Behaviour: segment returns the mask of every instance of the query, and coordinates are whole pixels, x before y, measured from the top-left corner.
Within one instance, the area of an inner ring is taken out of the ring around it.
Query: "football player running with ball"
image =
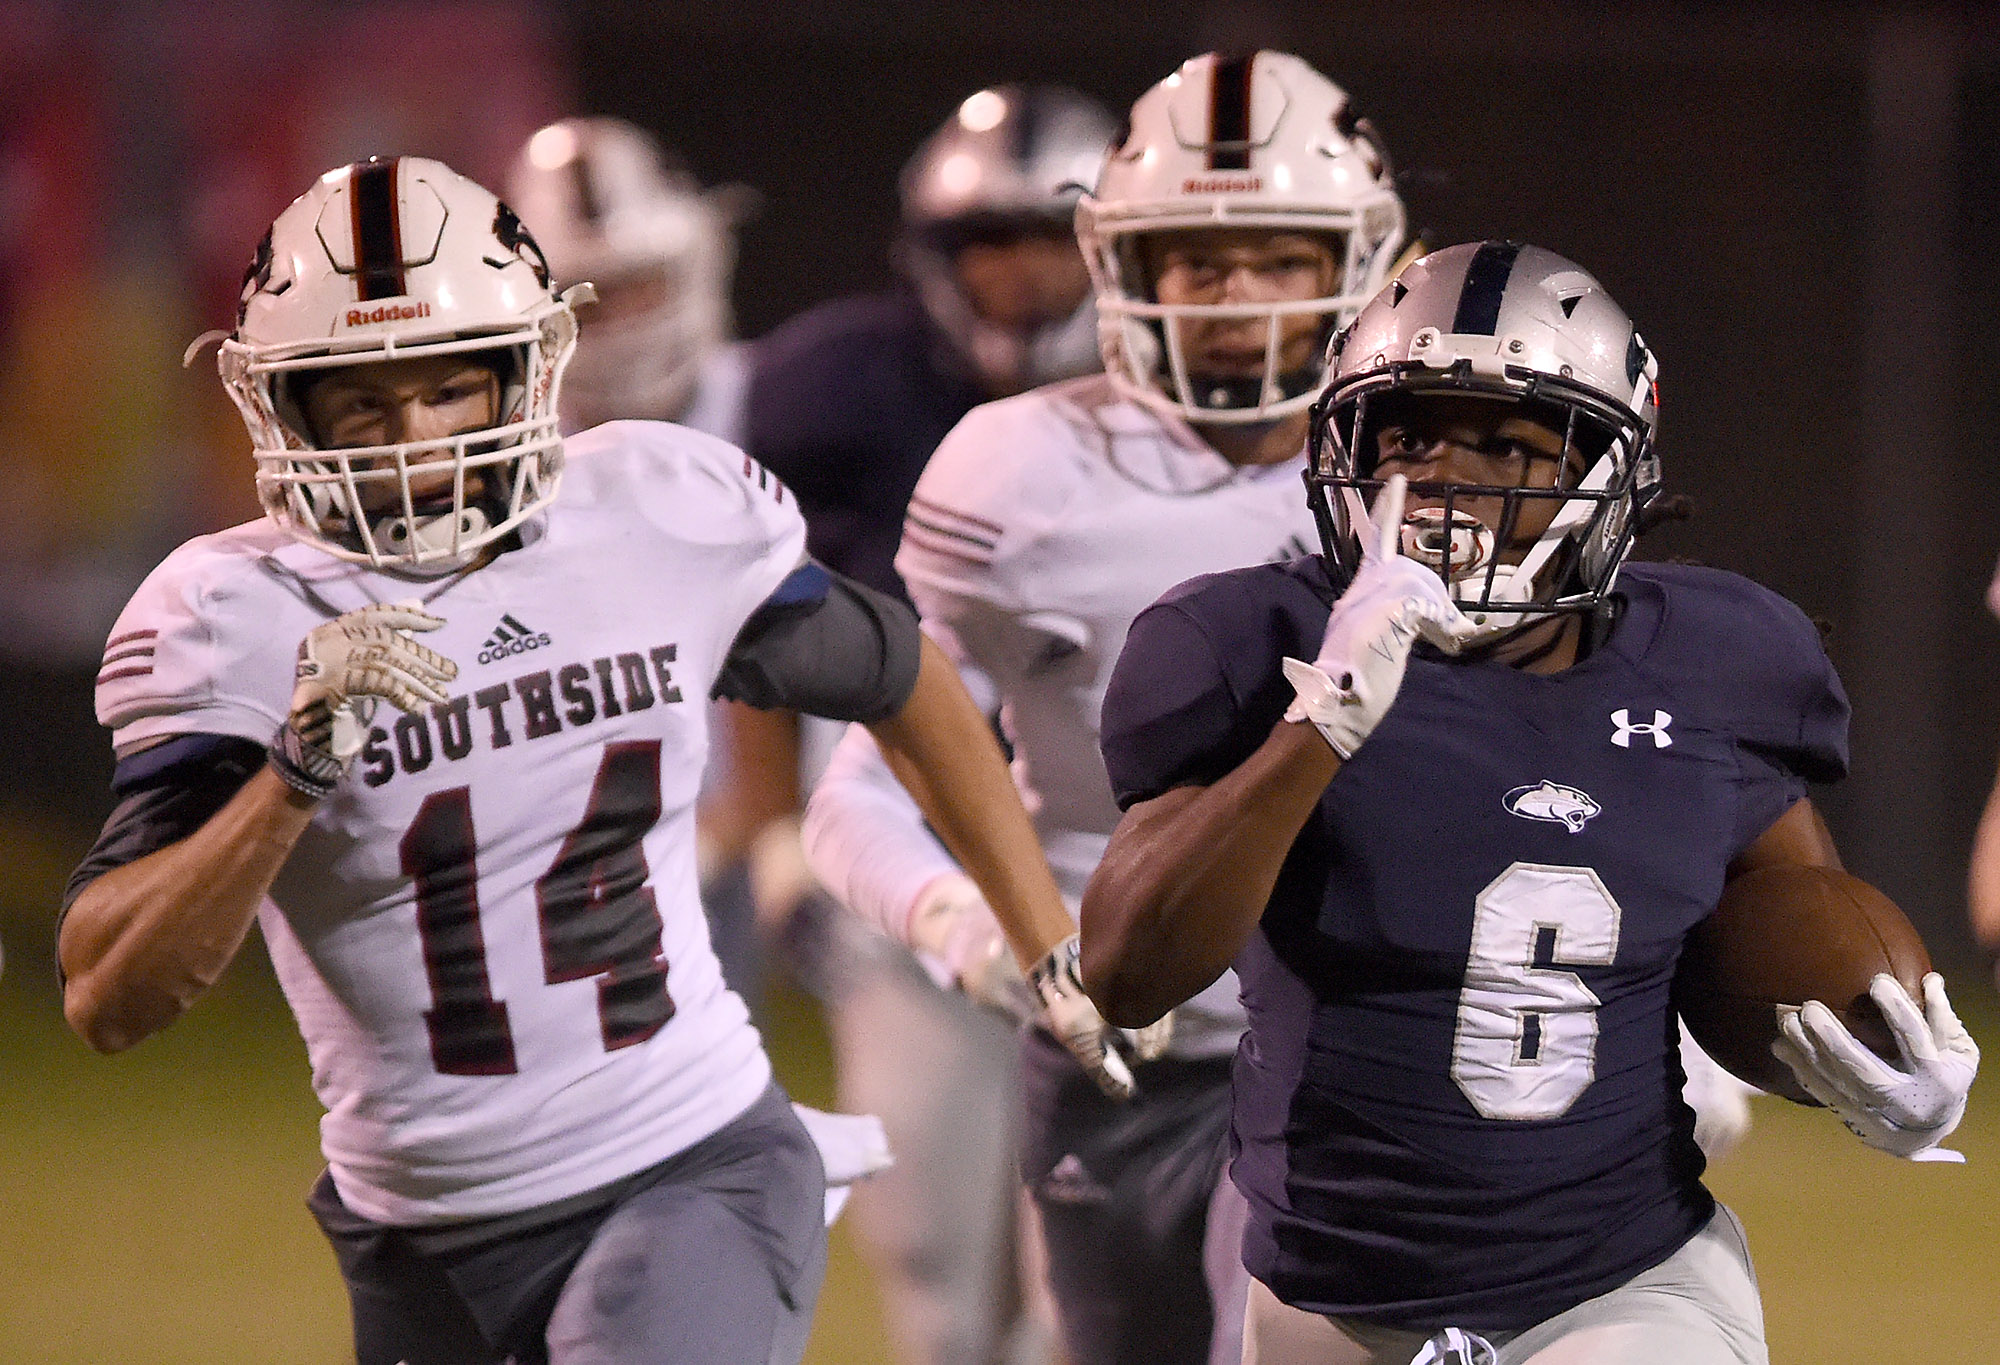
[[[1321,387],[1326,341],[1384,281],[1404,238],[1404,215],[1381,150],[1340,89],[1295,56],[1267,51],[1235,59],[1201,55],[1141,97],[1078,212],[1079,237],[1095,280],[1105,371],[972,409],[941,443],[914,491],[896,564],[932,635],[947,642],[977,693],[995,696],[1042,842],[1066,895],[1078,899],[1119,816],[1095,741],[1102,692],[1133,616],[1171,586],[1195,574],[1307,554],[1316,532],[1300,491],[1309,406]],[[1136,1047],[1106,1029],[1059,959],[1039,973],[1052,1027],[1095,1059],[1096,1080],[1045,1030],[1030,1031],[1025,1044],[1021,1172],[1042,1219],[1058,1315],[1071,1359],[1081,1364],[1237,1361],[1247,1283],[1239,1258],[1243,1204],[1223,1180],[1230,1058],[1244,1024],[1233,978],[1224,977]],[[847,904],[920,953],[937,978],[999,1007],[1028,992],[982,895],[931,837],[864,732],[851,730],[814,794],[805,829],[816,872]],[[1054,939],[1014,945],[1042,955]]]
[[[825,1259],[822,1162],[778,1087],[742,1001],[722,983],[695,889],[694,812],[710,693],[865,722],[920,786],[926,810],[1001,904],[1060,929],[1068,920],[982,716],[908,610],[805,559],[803,525],[784,486],[724,441],[657,422],[615,422],[563,440],[555,410],[577,323],[531,236],[495,196],[435,161],[399,157],[333,169],[279,217],[255,254],[219,368],[251,431],[265,520],[188,542],[147,578],[113,630],[96,699],[117,751],[116,810],[69,888],[59,942],[68,1019],[93,1047],[116,1052],[169,1025],[220,977],[256,919],[309,1048],[328,1170],[310,1199],[349,1286],[360,1365],[562,1362],[782,1362],[800,1358]]]
[[[1772,864],[1838,865],[1804,785],[1845,771],[1847,704],[1815,630],[1797,608],[1743,578],[1708,569],[1622,562],[1657,483],[1655,361],[1626,316],[1581,268],[1537,247],[1488,241],[1417,260],[1336,340],[1310,449],[1325,555],[1185,583],[1135,621],[1104,702],[1103,751],[1125,815],[1083,902],[1082,978],[1112,1021],[1141,1026],[1236,966],[1250,1019],[1235,1071],[1232,1174],[1252,1211],[1244,1256],[1254,1276],[1245,1360],[1350,1365],[1430,1361],[1693,1365],[1765,1361],[1761,1308],[1740,1224],[1708,1194],[1679,1082],[1669,991],[1683,936],[1710,911],[1729,877]],[[1905,1157],[1933,1147],[1958,1123],[1978,1057],[1932,975],[1921,1007],[1886,975],[1874,987],[1911,1067],[1877,1063],[1821,1006],[1786,1028],[1793,1069],[1868,1141]]]

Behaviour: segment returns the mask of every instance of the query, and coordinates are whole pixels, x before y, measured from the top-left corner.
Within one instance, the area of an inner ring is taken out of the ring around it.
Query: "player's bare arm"
[[[1090,994],[1110,1022],[1128,1027],[1144,1026],[1219,978],[1251,935],[1264,912],[1284,858],[1342,761],[1308,724],[1281,722],[1252,757],[1222,780],[1207,787],[1183,787],[1132,807],[1116,830],[1082,901],[1082,972]]]
[[[411,631],[434,629],[443,622],[410,605],[376,605],[343,614],[312,631],[301,644],[291,713],[271,741],[271,758],[217,811],[185,836],[107,871],[84,886],[66,910],[59,939],[68,1022],[92,1047],[108,1053],[126,1049],[175,1021],[219,979],[239,950],[257,910],[321,801],[337,787],[361,747],[364,726],[356,710],[382,698],[407,711],[446,699],[439,687],[456,674],[456,665],[415,642]],[[156,840],[178,818],[167,808],[151,811],[144,799],[124,804],[112,816],[100,846],[128,837]]]
[[[1976,831],[1970,858],[1968,896],[1971,927],[1977,941],[1991,954],[2000,955],[2000,780],[1996,780]],[[2000,980],[2000,965],[1996,965],[1996,980]]]
[[[1842,865],[1829,830],[1810,798],[1801,798],[1729,864],[1727,876],[1731,881],[1750,872],[1777,865],[1795,865],[1840,869]]]
[[[1211,787],[1170,792],[1135,807],[1119,827],[1083,902],[1084,978],[1109,1019],[1127,1025],[1150,1020],[1216,979],[1241,948],[1263,912],[1293,842],[1344,759],[1352,758],[1394,701],[1411,648],[1419,636],[1450,650],[1471,626],[1445,596],[1435,573],[1399,555],[1406,481],[1396,474],[1381,495],[1360,568],[1334,606],[1315,662],[1285,659],[1285,673],[1298,698],[1252,757]],[[1100,946],[1097,933],[1109,932],[1109,945]]]
[[[858,721],[871,729],[888,762],[948,848],[977,883],[1028,969],[1052,1031],[1074,1052],[1108,1093],[1121,1097],[1132,1093],[1132,1077],[1110,1046],[1103,1019],[1066,970],[1071,944],[1068,915],[996,740],[948,657],[922,633],[906,604],[807,562],[743,628],[716,694],[763,708],[784,706],[833,719]]]
[[[981,888],[1022,967],[1032,966],[1072,932],[1072,926],[992,730],[942,651],[926,637],[915,687],[900,711],[870,728],[889,763],[955,858]]]
[[[268,768],[257,774],[210,820],[186,839],[111,871],[90,884],[71,905],[62,925],[58,952],[65,977],[64,1010],[71,1027],[98,1052],[121,1052],[171,1024],[219,979],[238,952],[260,904],[319,802],[290,786]]]

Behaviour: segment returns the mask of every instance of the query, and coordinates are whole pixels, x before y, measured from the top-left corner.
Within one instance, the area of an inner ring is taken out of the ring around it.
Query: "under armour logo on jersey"
[[[1619,708],[1611,713],[1611,719],[1616,729],[1611,742],[1622,748],[1631,748],[1634,735],[1651,737],[1655,749],[1670,747],[1673,741],[1667,730],[1673,719],[1671,715],[1661,710],[1655,709],[1651,723],[1632,723],[1628,708]]]
[[[521,623],[510,614],[502,614],[501,623],[482,645],[477,661],[482,664],[497,662],[505,658],[549,645],[552,639],[548,633],[535,631]]]
[[[1503,798],[1503,807],[1512,814],[1524,819],[1562,824],[1573,834],[1581,832],[1589,820],[1601,813],[1602,808],[1591,796],[1579,789],[1545,779],[1538,783],[1513,788]]]

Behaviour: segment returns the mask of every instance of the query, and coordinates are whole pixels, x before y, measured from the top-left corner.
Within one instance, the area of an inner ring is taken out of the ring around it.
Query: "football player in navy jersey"
[[[1838,865],[1804,785],[1845,772],[1847,703],[1814,629],[1794,606],[1743,578],[1709,569],[1622,564],[1657,488],[1655,360],[1625,315],[1585,271],[1537,247],[1491,242],[1450,248],[1413,263],[1333,344],[1332,380],[1316,411],[1309,480],[1326,554],[1189,581],[1134,623],[1103,706],[1103,752],[1125,815],[1084,898],[1079,972],[1109,1020],[1139,1027],[1236,966],[1250,1020],[1235,1066],[1232,1175],[1252,1207],[1244,1257],[1254,1277],[1245,1360],[1379,1365],[1419,1360],[1690,1363],[1765,1361],[1761,1309],[1740,1224],[1707,1193],[1681,1081],[1669,991],[1682,940],[1736,874],[1774,863]],[[1871,990],[1899,1039],[1901,1067],[1875,1059],[1818,1003],[1787,1019],[1777,1050],[1811,1091],[1870,1144],[1902,1156],[1932,1155],[1961,1117],[1978,1056],[1933,973],[1920,1005],[1886,975]]]

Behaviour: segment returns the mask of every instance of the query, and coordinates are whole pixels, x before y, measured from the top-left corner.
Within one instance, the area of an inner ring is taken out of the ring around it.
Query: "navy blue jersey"
[[[1845,773],[1847,703],[1813,626],[1789,603],[1739,576],[1697,568],[1644,564],[1624,569],[1615,626],[1587,659],[1553,676],[1418,653],[1385,719],[1331,783],[1291,851],[1259,929],[1237,962],[1251,1024],[1235,1060],[1234,1177],[1253,1208],[1245,1261],[1283,1299],[1304,1309],[1418,1328],[1525,1329],[1668,1258],[1712,1213],[1682,1087],[1669,989],[1685,933],[1715,906],[1729,862],[1804,794],[1804,783]],[[1316,657],[1333,593],[1316,558],[1204,577],[1178,587],[1135,621],[1106,697],[1101,737],[1121,805],[1223,777],[1262,744],[1292,697],[1279,660]]]
[[[965,413],[986,398],[913,296],[897,293],[836,299],[793,319],[754,344],[745,418],[745,449],[793,490],[807,524],[807,548],[814,558],[848,577],[907,601],[903,585],[893,566],[909,496],[936,446]]]

